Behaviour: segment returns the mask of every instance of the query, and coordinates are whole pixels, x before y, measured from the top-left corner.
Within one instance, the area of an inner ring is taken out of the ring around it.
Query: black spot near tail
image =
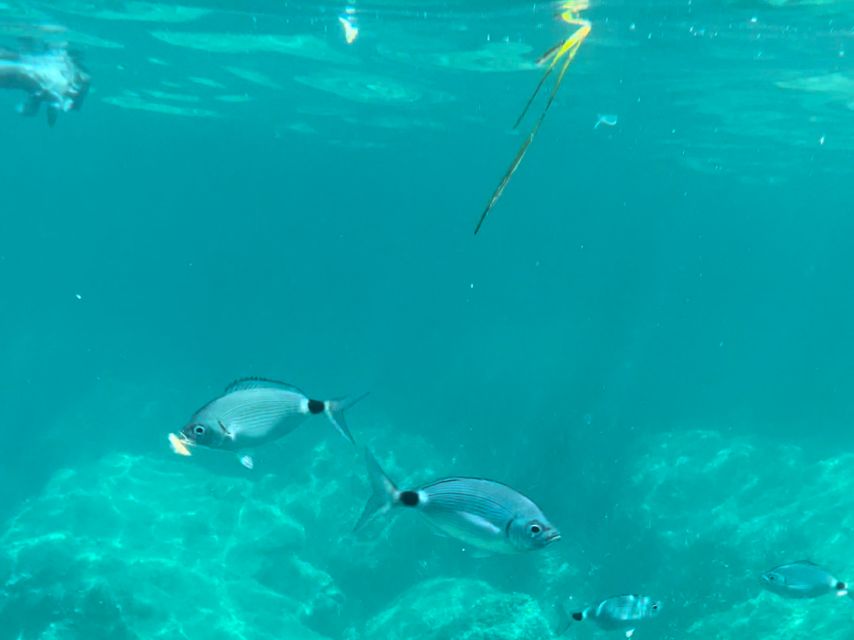
[[[325,409],[325,402],[317,400],[309,399],[308,404],[308,409],[311,414],[318,414],[322,413]]]
[[[583,613],[581,612],[576,612],[572,614],[572,618],[577,621],[579,621],[583,620]]]
[[[837,582],[836,587],[835,587],[837,591],[846,591],[848,588],[845,582]]]
[[[419,494],[415,491],[404,491],[399,494],[399,499],[401,504],[405,506],[412,507],[419,505]]]

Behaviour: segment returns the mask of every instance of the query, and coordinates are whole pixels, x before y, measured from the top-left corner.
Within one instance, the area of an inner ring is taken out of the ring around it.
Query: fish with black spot
[[[222,395],[206,404],[193,415],[177,437],[170,433],[170,439],[176,452],[189,455],[188,446],[198,446],[237,453],[243,465],[251,469],[254,465],[252,457],[241,453],[278,440],[291,432],[312,416],[324,415],[336,430],[351,444],[355,443],[346,422],[344,412],[368,394],[351,399],[323,400],[312,399],[294,385],[264,378],[243,378],[234,382],[227,387]]]
[[[655,617],[660,613],[662,606],[660,602],[647,596],[630,594],[611,597],[602,601],[597,605],[588,607],[580,611],[576,611],[568,615],[564,607],[559,607],[561,619],[556,630],[556,635],[561,635],[567,631],[573,621],[579,622],[589,620],[602,629],[608,631],[621,631],[627,639],[633,636],[638,625]]]
[[[800,560],[792,563],[781,565],[763,573],[760,579],[762,584],[766,589],[783,597],[797,599],[805,599],[814,598],[829,594],[854,597],[849,591],[848,585],[844,582],[839,580],[827,570],[808,560]]]
[[[507,485],[491,480],[472,477],[452,477],[443,479],[412,489],[400,490],[382,469],[371,453],[365,450],[368,472],[373,491],[355,528],[359,530],[377,515],[400,509],[417,511],[442,533],[465,543],[477,550],[476,556],[494,553],[514,553],[541,549],[560,539],[560,533],[532,500]]]

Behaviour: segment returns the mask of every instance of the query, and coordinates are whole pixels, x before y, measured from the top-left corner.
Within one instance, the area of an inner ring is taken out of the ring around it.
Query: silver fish
[[[659,614],[662,607],[661,603],[647,596],[633,595],[621,595],[605,599],[597,605],[573,613],[558,630],[558,634],[564,633],[573,620],[577,621],[590,620],[604,630],[617,631],[622,631],[628,639],[632,637],[639,623],[653,618]]]
[[[21,50],[0,49],[0,89],[15,89],[25,91],[27,96],[17,109],[24,116],[35,116],[44,102],[46,106],[48,124],[53,127],[60,112],[79,110],[89,90],[91,79],[81,64],[78,55],[67,50],[65,44],[53,44],[32,39],[25,39]]]
[[[260,378],[243,378],[229,385],[221,396],[208,403],[194,414],[181,432],[180,437],[184,444],[236,452],[257,447],[275,441],[291,432],[312,415],[324,414],[343,437],[355,444],[344,417],[344,411],[363,398],[366,394],[351,400],[328,400],[324,401],[312,399],[295,386],[286,383]],[[244,455],[240,457],[242,463],[250,469],[254,464],[251,457]]]
[[[842,596],[849,595],[847,584],[839,580],[823,568],[807,560],[803,560],[779,566],[766,572],[761,575],[761,582],[765,588],[784,597],[801,599],[813,598],[832,593]]]
[[[366,451],[368,471],[374,493],[368,501],[356,526],[357,531],[376,515],[401,507],[417,510],[442,532],[482,551],[498,553],[514,553],[542,548],[559,539],[559,532],[530,499],[506,485],[488,479],[459,477],[447,478],[410,490],[399,490],[391,479],[386,475],[370,452]]]

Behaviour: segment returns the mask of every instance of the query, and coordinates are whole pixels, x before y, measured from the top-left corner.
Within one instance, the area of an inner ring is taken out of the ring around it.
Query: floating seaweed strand
[[[569,66],[575,57],[581,45],[591,31],[591,23],[580,16],[580,12],[590,7],[588,0],[565,0],[561,5],[560,19],[577,28],[567,39],[550,49],[539,58],[538,64],[549,62],[548,66],[513,127],[518,127],[527,114],[534,100],[554,70],[560,65],[559,72],[543,109],[517,153],[513,161],[501,180],[484,210],[474,230],[475,235],[479,232],[486,218],[499,200],[511,178],[521,163],[530,145],[536,136],[552,104]]]

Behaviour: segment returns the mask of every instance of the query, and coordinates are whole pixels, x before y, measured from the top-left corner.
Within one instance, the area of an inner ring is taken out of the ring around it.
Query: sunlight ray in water
[[[501,180],[482,213],[474,229],[474,234],[477,235],[489,214],[497,203],[525,156],[530,145],[536,137],[547,114],[552,105],[566,73],[584,41],[591,32],[591,23],[581,17],[580,13],[589,7],[588,0],[565,0],[561,7],[560,19],[575,29],[569,37],[541,56],[537,63],[548,63],[545,72],[515,123],[514,128],[519,126],[545,83],[556,68],[559,70],[545,105],[518,151],[513,161]]]

